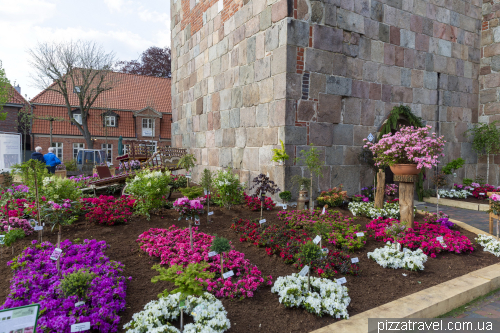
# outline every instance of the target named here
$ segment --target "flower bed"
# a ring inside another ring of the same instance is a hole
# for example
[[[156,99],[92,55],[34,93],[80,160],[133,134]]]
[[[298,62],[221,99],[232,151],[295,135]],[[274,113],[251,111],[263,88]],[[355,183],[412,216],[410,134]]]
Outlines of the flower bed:
[[[497,189],[494,188],[496,187],[486,184],[485,185],[477,186],[473,189],[472,194],[472,196],[478,199],[483,200],[487,199],[487,192],[493,192]],[[474,185],[478,185],[480,184],[474,183],[472,184]]]
[[[310,282],[311,290],[308,292],[308,278],[299,276],[297,273],[292,275],[278,278],[270,291],[279,295],[279,302],[286,306],[292,308],[297,308],[304,307],[307,311],[320,316],[326,314],[336,318],[349,318],[347,308],[351,300],[347,293],[349,289],[330,280],[322,278],[311,277]]]
[[[437,254],[443,251],[461,253],[470,252],[474,250],[470,240],[465,236],[461,235],[459,231],[453,231],[444,226],[427,223],[414,222],[414,228],[410,228],[405,231],[403,237],[397,240],[401,245],[412,249],[420,248],[425,254],[435,258]],[[370,222],[366,227],[371,230],[375,231],[375,238],[380,241],[388,242],[394,242],[393,238],[387,236],[385,230],[387,227],[400,222],[396,219],[389,219],[377,218]],[[435,239],[443,235],[443,242]]]
[[[445,198],[455,198],[464,199],[472,195],[472,193],[466,190],[438,190],[438,193],[440,197]]]
[[[374,202],[349,202],[348,208],[354,216],[364,216],[370,218],[386,217],[391,218],[400,218],[400,212],[399,203],[392,203],[388,202],[384,203],[384,208],[382,209],[374,207]]]
[[[239,238],[241,242],[249,241],[258,246],[265,247],[268,255],[276,254],[282,258],[286,263],[291,264],[300,269],[305,265],[295,256],[299,251],[301,245],[311,240],[311,239],[304,230],[289,229],[285,226],[272,225],[261,228],[258,223],[247,220],[240,219],[233,221],[231,228],[243,235]],[[359,268],[356,264],[352,264],[350,260],[350,256],[340,251],[329,251],[328,255],[312,262],[311,269],[323,277],[331,277],[338,273],[346,274],[357,275]]]
[[[176,293],[159,299],[160,300],[150,302],[145,306],[143,311],[134,314],[132,321],[123,326],[127,333],[133,333],[156,332],[161,333],[180,333],[180,331],[170,323],[178,319],[180,315],[179,303],[180,293]],[[227,330],[231,327],[226,311],[222,303],[209,293],[206,293],[200,297],[188,296],[186,300],[186,306],[183,310],[185,314],[191,314],[194,320],[194,324],[185,324],[183,333],[195,333],[200,332],[221,333]]]
[[[476,242],[482,246],[483,246],[484,250],[484,251],[489,252],[493,254],[498,257],[500,257],[500,241],[498,241],[495,237],[482,234],[479,234],[477,238],[476,237]]]
[[[135,200],[130,197],[123,196],[117,199],[112,196],[101,195],[97,198],[81,198],[82,210],[87,212],[84,216],[92,223],[110,225],[108,226],[127,222],[127,218],[133,214],[131,210],[135,204]]]
[[[341,186],[340,184],[339,188],[335,187],[332,189],[327,190],[329,191],[322,191],[316,200],[317,200],[318,206],[321,206],[328,205],[330,208],[335,207],[342,205],[344,201],[348,200],[347,192],[343,190],[342,184]]]
[[[375,260],[378,264],[385,268],[391,268],[395,269],[402,268],[413,271],[424,270],[424,264],[427,260],[427,255],[423,253],[421,249],[418,249],[415,251],[408,250],[404,251],[400,251],[394,247],[393,243],[387,242],[386,246],[382,248],[377,248],[372,252],[368,252],[368,258]]]
[[[15,217],[10,217],[8,220],[0,221],[0,232],[6,232],[10,229],[22,229],[27,236],[32,234],[34,231],[33,227],[31,225],[27,219],[22,219]]]
[[[40,303],[40,315],[38,322],[37,331],[65,333],[69,333],[72,324],[90,321],[91,329],[97,332],[117,332],[120,319],[117,313],[125,309],[125,279],[121,274],[123,267],[119,262],[111,261],[106,257],[104,252],[107,246],[105,241],[85,240],[83,244],[74,244],[66,240],[61,243],[62,254],[60,261],[61,273],[58,274],[55,261],[51,260],[50,256],[55,246],[48,242],[40,244],[35,241],[18,256],[8,264],[14,271],[14,276],[11,282],[11,292],[1,309],[16,307],[36,303]],[[83,269],[94,275],[83,298],[76,295],[64,297],[59,287],[66,275],[77,272]],[[81,301],[85,303],[77,308],[74,304]]]
[[[250,196],[245,193],[243,193],[244,199],[248,208],[253,211],[260,211],[262,203],[259,197]],[[272,210],[276,205],[276,204],[272,199],[271,197],[265,197],[263,209],[266,210]]]
[[[179,229],[173,226],[168,229],[151,229],[140,235],[137,241],[140,245],[141,249],[151,256],[155,256],[161,258],[161,264],[170,265],[181,265],[186,266],[190,263],[197,263],[203,261],[209,262],[210,266],[209,271],[215,273],[215,278],[206,281],[208,285],[206,289],[217,297],[243,298],[248,297],[253,297],[253,293],[269,278],[269,284],[272,277],[263,278],[261,273],[256,266],[252,265],[249,260],[245,259],[243,253],[233,250],[225,254],[223,260],[224,271],[233,270],[235,276],[225,279],[221,276],[220,255],[209,257],[210,247],[214,237],[205,233],[197,232],[197,227],[193,227],[193,250],[191,250],[189,233],[189,229]]]

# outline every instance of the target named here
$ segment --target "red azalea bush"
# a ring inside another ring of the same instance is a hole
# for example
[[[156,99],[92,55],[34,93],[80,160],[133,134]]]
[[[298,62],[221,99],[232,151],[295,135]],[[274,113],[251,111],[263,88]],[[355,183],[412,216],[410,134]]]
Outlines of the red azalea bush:
[[[414,228],[409,228],[404,232],[404,236],[398,240],[398,243],[413,250],[420,248],[426,254],[434,258],[440,252],[445,251],[459,253],[472,252],[474,249],[470,240],[465,236],[461,235],[459,231],[453,231],[444,226],[435,224],[414,222]],[[389,241],[394,243],[394,239],[386,234],[385,229],[394,224],[400,223],[400,221],[392,218],[386,219],[380,217],[373,220],[367,225],[367,229],[375,230],[375,236],[376,240],[385,242]],[[445,248],[436,238],[443,235],[443,242],[446,246]]]
[[[242,235],[239,240],[242,242],[248,241],[260,247],[265,247],[267,255],[271,255],[275,254],[281,257],[286,263],[291,264],[300,269],[305,265],[294,257],[299,251],[301,245],[311,240],[311,239],[304,230],[289,229],[285,226],[271,225],[260,228],[259,223],[241,219],[234,219],[231,228]],[[340,251],[330,251],[326,256],[313,262],[311,268],[321,276],[326,278],[331,277],[338,273],[356,275],[358,274],[359,268],[356,264],[352,264],[349,256]]]
[[[244,194],[244,199],[248,208],[249,208],[253,211],[260,211],[261,207],[261,202],[260,197],[258,197],[248,196],[245,192]],[[275,206],[276,205],[270,197],[265,197],[265,199],[263,209],[266,210],[272,210]]]
[[[483,200],[487,199],[487,193],[490,192],[495,192],[496,190],[496,188],[495,187],[488,184],[486,184],[475,188],[472,192],[473,197],[474,197],[478,199]]]
[[[110,225],[108,226],[127,222],[127,217],[132,215],[132,209],[135,203],[135,199],[125,196],[116,199],[112,196],[101,195],[97,198],[82,198],[81,202],[83,206],[82,210],[88,212],[84,215],[90,222],[99,224]]]
[[[36,212],[35,202],[30,202],[25,199],[13,199],[7,201],[4,205],[0,207],[0,216],[4,216],[5,218],[16,217],[22,218],[26,215],[30,215]],[[45,201],[45,199],[43,196],[42,200]]]

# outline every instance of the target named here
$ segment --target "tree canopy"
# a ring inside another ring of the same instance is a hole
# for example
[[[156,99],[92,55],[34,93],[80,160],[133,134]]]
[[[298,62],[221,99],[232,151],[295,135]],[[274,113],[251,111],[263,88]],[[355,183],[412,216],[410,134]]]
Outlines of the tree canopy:
[[[124,61],[120,61],[116,63],[117,70],[124,73],[170,78],[171,76],[171,51],[169,47],[162,48],[153,46],[143,52],[140,56],[138,60]]]

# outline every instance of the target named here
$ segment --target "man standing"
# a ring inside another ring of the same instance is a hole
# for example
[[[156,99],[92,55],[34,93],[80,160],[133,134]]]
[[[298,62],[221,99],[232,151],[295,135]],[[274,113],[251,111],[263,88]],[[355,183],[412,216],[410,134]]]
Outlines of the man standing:
[[[49,147],[51,148],[48,148],[48,153],[43,156],[49,173],[54,174],[55,174],[55,170],[57,165],[61,164],[61,162],[53,152],[54,152],[54,148],[53,147]]]
[[[38,146],[38,147],[35,148],[35,153],[34,151],[31,155],[31,159],[37,160],[45,164],[46,163],[43,154],[41,153],[42,149],[42,148]]]

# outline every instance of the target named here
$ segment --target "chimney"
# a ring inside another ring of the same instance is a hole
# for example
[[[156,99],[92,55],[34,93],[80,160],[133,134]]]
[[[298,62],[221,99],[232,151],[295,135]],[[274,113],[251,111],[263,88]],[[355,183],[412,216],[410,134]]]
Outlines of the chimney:
[[[18,84],[17,86],[14,86],[15,90],[20,94],[21,94],[21,88]]]

